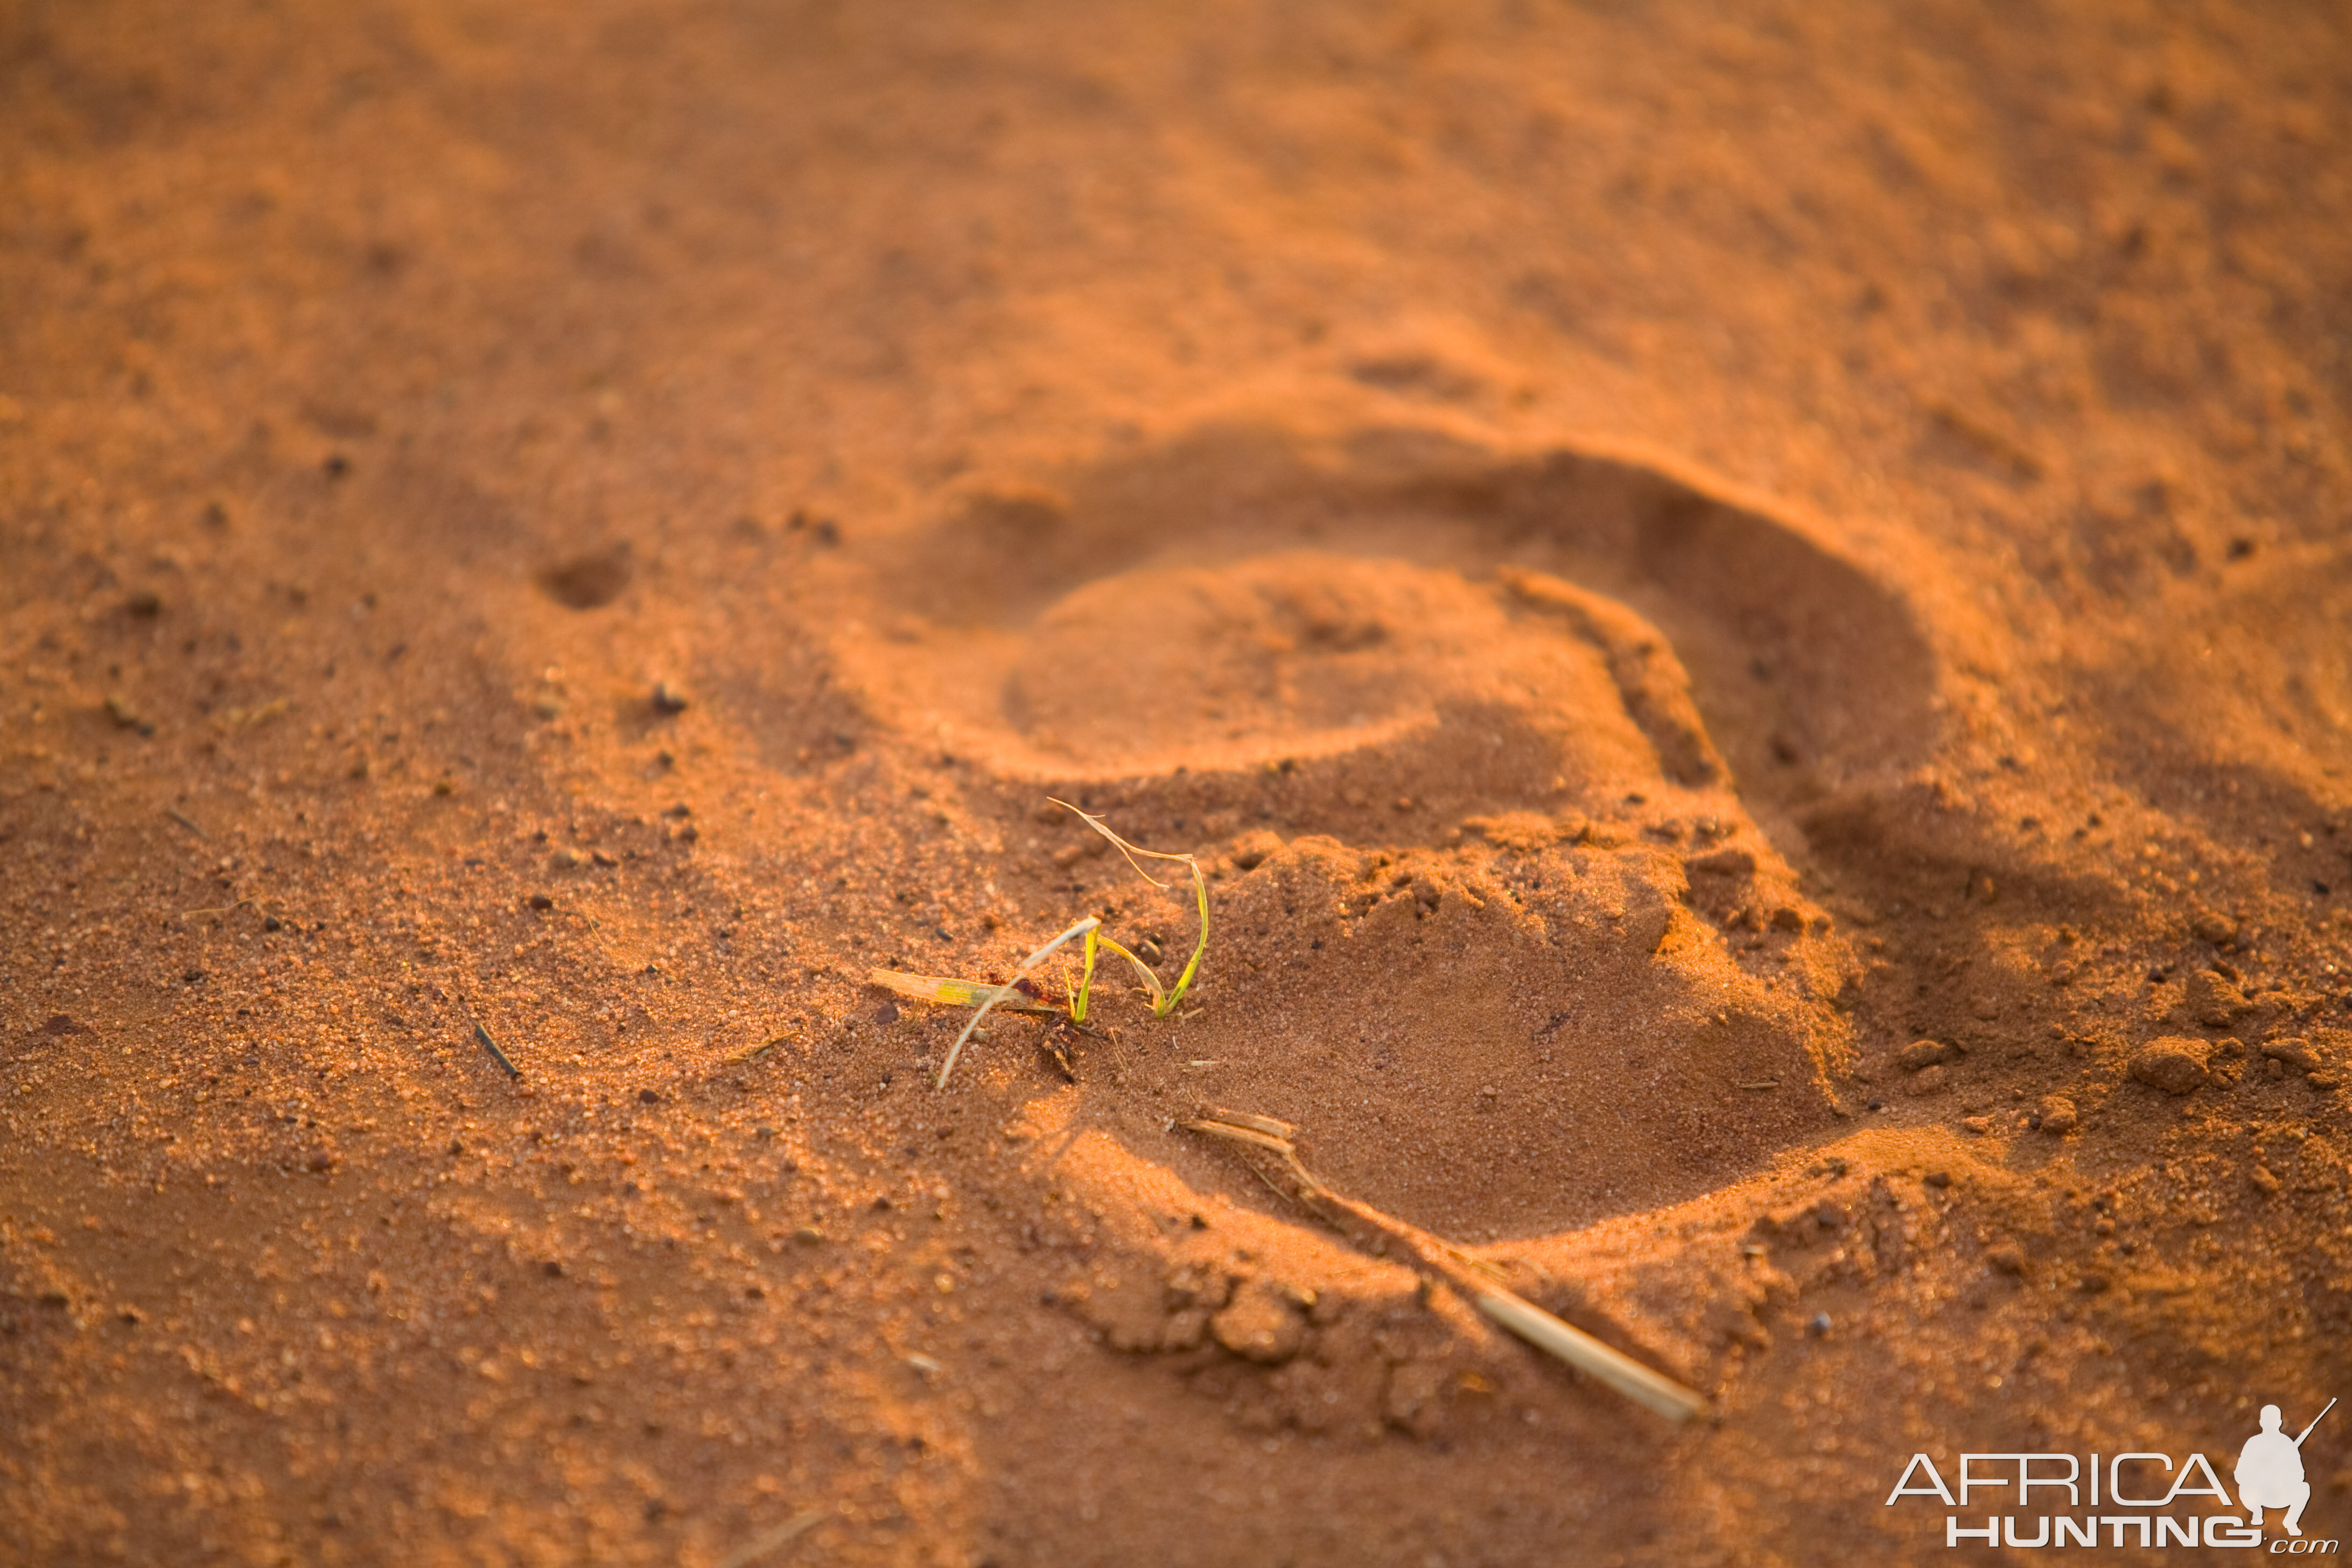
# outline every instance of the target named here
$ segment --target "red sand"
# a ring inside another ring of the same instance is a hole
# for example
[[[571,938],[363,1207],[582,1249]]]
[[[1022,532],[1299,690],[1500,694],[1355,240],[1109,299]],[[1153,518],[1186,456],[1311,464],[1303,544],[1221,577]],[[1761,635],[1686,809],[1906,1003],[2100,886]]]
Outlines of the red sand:
[[[0,1557],[13,1563],[1681,1563],[1952,1561],[1934,1500],[1883,1504],[1914,1452],[2234,1453],[2269,1402],[2298,1426],[2348,1382],[2352,1053],[2352,37],[2325,7],[1057,7],[1053,8],[424,4],[0,6]],[[866,985],[869,966],[989,975],[1087,911],[1174,974],[1193,932],[1188,899],[1142,883],[1046,796],[1210,867],[1214,939],[1181,1016],[1155,1021],[1118,983],[1063,1075],[1034,1021],[994,1019],[944,1093],[929,1078],[962,1020]],[[1707,1392],[1716,1418],[1677,1430],[1538,1356],[1179,1121],[1204,1102],[1286,1118],[1338,1187],[1492,1258],[1526,1294]],[[2305,1446],[2315,1539],[2347,1528],[2352,1429],[2339,1415]]]

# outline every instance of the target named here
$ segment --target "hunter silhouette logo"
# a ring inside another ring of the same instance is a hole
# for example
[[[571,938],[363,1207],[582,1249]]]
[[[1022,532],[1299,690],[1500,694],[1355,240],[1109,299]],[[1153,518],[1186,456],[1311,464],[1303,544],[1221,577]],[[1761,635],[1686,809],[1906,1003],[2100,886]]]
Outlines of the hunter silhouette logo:
[[[1906,1498],[1933,1498],[1944,1505],[1946,1545],[1979,1542],[1995,1547],[2265,1547],[2264,1555],[2334,1555],[2337,1541],[2305,1539],[2300,1521],[2313,1492],[2304,1464],[2304,1445],[2337,1401],[2332,1398],[2300,1433],[2288,1435],[2280,1405],[2265,1405],[2259,1411],[2260,1428],[2242,1444],[2232,1476],[2237,1495],[2234,1512],[2230,1489],[2205,1454],[2192,1451],[2179,1461],[2167,1453],[2135,1451],[2108,1456],[2042,1452],[1963,1453],[1950,1483],[1926,1452],[1914,1455],[1885,1500],[1889,1508]],[[1990,1500],[1971,1495],[1990,1491],[2008,1511],[1969,1514]],[[2284,1536],[2265,1537],[2264,1514],[2275,1513]]]
[[[2248,1510],[2248,1526],[2260,1529],[2264,1509],[2284,1509],[2283,1526],[2290,1536],[2301,1537],[2300,1518],[2312,1490],[2305,1475],[2301,1449],[2304,1441],[2336,1402],[2334,1398],[2298,1436],[2289,1439],[2282,1430],[2282,1412],[2276,1405],[2264,1405],[2260,1413],[2261,1430],[2245,1442],[2234,1472],[2242,1504]]]

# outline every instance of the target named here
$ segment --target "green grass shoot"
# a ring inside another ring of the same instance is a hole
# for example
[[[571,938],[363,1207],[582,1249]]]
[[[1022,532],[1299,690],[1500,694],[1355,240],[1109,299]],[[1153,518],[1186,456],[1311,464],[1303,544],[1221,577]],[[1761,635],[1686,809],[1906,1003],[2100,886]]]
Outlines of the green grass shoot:
[[[1155,1017],[1168,1017],[1182,1001],[1203,963],[1209,934],[1209,910],[1205,879],[1194,855],[1152,851],[1132,844],[1109,828],[1102,818],[1064,801],[1051,801],[1076,815],[1121,852],[1134,870],[1157,888],[1171,886],[1143,868],[1141,858],[1181,862],[1189,869],[1196,898],[1200,929],[1194,950],[1173,986],[1163,985],[1156,973],[1129,948],[1101,932],[1099,917],[1085,916],[1029,955],[1007,982],[997,984],[876,968],[868,971],[868,982],[911,999],[950,1005],[971,1005],[977,1009],[945,1057],[935,1084],[943,1089],[963,1047],[992,1009],[1045,1014],[1064,1007],[1030,977],[1045,960],[1073,940],[1084,937],[1083,960],[1078,977],[1069,987],[1066,1009],[1072,1024],[1087,1023],[1098,954],[1104,948],[1126,960],[1142,982]]]
[[[1081,975],[1071,990],[1068,1012],[1073,1023],[1084,1025],[1088,1011],[1091,985],[1100,941],[1099,930],[1096,927],[1086,933]]]
[[[1050,802],[1072,812],[1120,851],[1139,875],[1158,888],[1171,885],[1151,875],[1139,862],[1137,857],[1183,863],[1188,868],[1196,895],[1199,921],[1197,944],[1173,987],[1163,988],[1156,974],[1135,953],[1106,936],[1099,942],[1128,961],[1146,984],[1155,1016],[1166,1017],[1181,1002],[1197,974],[1203,959],[1209,937],[1209,911],[1205,879],[1193,854],[1151,851],[1134,845],[1113,831],[1102,818],[1064,801],[1049,797]],[[1090,935],[1087,971],[1091,975],[1093,939]]]

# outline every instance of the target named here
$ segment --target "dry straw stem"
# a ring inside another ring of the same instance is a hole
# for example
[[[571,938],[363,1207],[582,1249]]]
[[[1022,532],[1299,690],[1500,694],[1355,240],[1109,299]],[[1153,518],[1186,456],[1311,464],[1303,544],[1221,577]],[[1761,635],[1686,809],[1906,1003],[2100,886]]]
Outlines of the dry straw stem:
[[[512,1079],[519,1079],[523,1075],[480,1022],[477,1018],[473,1023],[473,1032],[478,1043],[484,1047],[500,1068]]]
[[[1479,1311],[1531,1345],[1591,1375],[1671,1421],[1684,1422],[1707,1414],[1706,1398],[1565,1322],[1506,1288],[1493,1267],[1439,1238],[1336,1191],[1307,1169],[1297,1156],[1295,1126],[1276,1119],[1211,1107],[1181,1124],[1192,1131],[1266,1150],[1281,1157],[1305,1197],[1342,1210],[1404,1245],[1422,1263],[1471,1300]]]
[[[221,916],[232,912],[247,904],[258,902],[260,895],[247,895],[227,905],[187,910],[181,911],[181,918],[187,919],[202,916]]]
[[[828,1510],[818,1508],[809,1510],[756,1537],[720,1561],[717,1568],[749,1568],[750,1564],[793,1542],[830,1517]]]
[[[1001,988],[989,983],[950,976],[937,976],[875,968],[868,970],[867,982],[915,1000],[950,1005],[977,1005]],[[1049,1013],[1058,1010],[1055,1004],[1024,993],[1005,997],[998,1005],[1007,1011]]]

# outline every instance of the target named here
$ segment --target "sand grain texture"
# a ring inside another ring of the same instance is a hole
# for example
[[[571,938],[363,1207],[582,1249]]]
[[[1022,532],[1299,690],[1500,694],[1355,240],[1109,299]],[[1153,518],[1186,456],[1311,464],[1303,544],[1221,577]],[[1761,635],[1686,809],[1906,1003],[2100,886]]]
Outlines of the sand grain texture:
[[[1914,1451],[2235,1452],[2267,1402],[2297,1426],[2339,1389],[2352,1320],[2352,37],[2326,7],[1348,6],[157,5],[0,5],[0,1561],[31,1563],[1640,1563],[1940,1561],[1940,1512],[1881,1505]],[[1215,931],[1200,984],[1171,1020],[1111,985],[1098,1039],[993,1017],[942,1094],[929,1079],[962,1020],[866,984],[871,967],[990,977],[1085,912],[1175,976],[1193,935],[1189,892],[1147,886],[1048,795],[1204,866]],[[1286,1119],[1334,1186],[1487,1258],[1521,1295],[1706,1393],[1718,1419],[1675,1430],[1535,1355],[1372,1238],[1309,1211],[1271,1166],[1175,1125],[1205,1102]],[[2352,1448],[2325,1426],[2306,1450],[2317,1536],[2344,1529]]]

